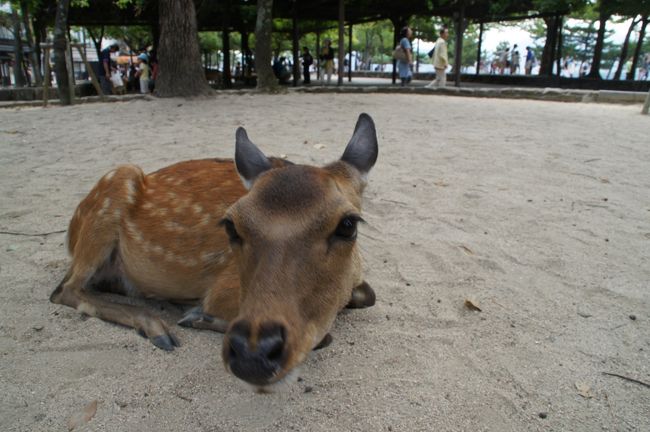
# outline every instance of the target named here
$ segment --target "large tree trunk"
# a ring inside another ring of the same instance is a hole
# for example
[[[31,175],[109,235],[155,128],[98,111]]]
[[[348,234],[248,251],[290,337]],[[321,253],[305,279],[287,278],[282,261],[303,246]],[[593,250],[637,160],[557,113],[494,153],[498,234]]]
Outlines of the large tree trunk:
[[[649,17],[650,16],[646,15],[642,17],[642,22],[638,40],[636,46],[632,62],[631,69],[627,76],[627,80],[634,80],[635,78],[636,70],[645,36],[646,28],[649,22]]]
[[[639,22],[633,17],[622,46],[621,52],[617,68],[614,75],[614,80],[620,80],[621,72],[622,74],[623,67],[627,59],[628,54],[629,40],[634,28]]]
[[[277,90],[278,85],[271,64],[272,55],[271,48],[272,18],[272,14],[273,0],[257,0],[257,18],[255,30],[255,39],[256,43],[255,52],[255,64],[257,75],[257,90],[263,91],[267,92]]]
[[[597,34],[596,44],[594,49],[594,53],[591,68],[589,73],[587,76],[590,78],[598,79],[602,79],[600,73],[600,68],[604,43],[605,33],[605,29],[607,21],[610,15],[605,12],[601,11],[599,17],[599,28]]]
[[[155,94],[161,97],[182,97],[205,96],[214,94],[208,84],[202,67],[198,39],[195,8],[193,0],[159,0],[160,36],[158,58],[159,69],[156,81]]]
[[[12,19],[14,38],[14,64],[13,68],[14,76],[14,83],[16,87],[24,87],[26,84],[26,77],[24,67],[24,62],[22,41],[21,34],[21,25],[19,17],[15,7],[12,7]]]
[[[72,102],[70,96],[70,86],[68,78],[68,72],[65,59],[66,51],[66,42],[67,22],[70,0],[59,0],[57,6],[53,39],[54,57],[54,70],[57,82],[60,103],[63,105],[70,105]]]
[[[41,75],[39,56],[36,48],[36,44],[34,38],[34,34],[30,17],[28,4],[26,0],[21,0],[20,2],[22,19],[23,19],[23,25],[25,29],[26,39],[30,49],[30,61],[32,68],[32,72],[33,80],[36,86],[42,86],[42,73]]]
[[[555,57],[555,49],[557,45],[557,39],[559,23],[558,17],[554,16],[552,17],[545,17],[544,20],[547,30],[545,43],[542,54],[540,66],[539,75],[552,76],[553,64]]]

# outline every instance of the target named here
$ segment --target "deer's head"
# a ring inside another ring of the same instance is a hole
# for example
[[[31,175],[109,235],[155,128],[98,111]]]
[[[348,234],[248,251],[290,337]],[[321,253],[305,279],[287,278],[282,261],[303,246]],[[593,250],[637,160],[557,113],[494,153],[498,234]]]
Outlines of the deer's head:
[[[238,172],[249,192],[227,211],[222,222],[238,266],[241,286],[239,314],[230,324],[223,343],[223,362],[234,375],[260,388],[265,388],[285,378],[328,333],[337,314],[350,299],[353,288],[362,282],[361,265],[357,241],[357,226],[361,219],[361,199],[367,175],[377,159],[378,149],[374,123],[368,114],[361,114],[352,137],[339,160],[323,167],[279,163],[263,154],[249,139],[243,127],[237,130],[235,160]]]

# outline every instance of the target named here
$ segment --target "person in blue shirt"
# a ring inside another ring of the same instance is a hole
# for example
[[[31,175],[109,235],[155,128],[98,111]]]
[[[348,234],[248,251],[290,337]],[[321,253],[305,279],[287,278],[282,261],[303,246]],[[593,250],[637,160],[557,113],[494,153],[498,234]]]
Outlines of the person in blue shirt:
[[[106,95],[110,95],[112,91],[111,76],[111,53],[117,52],[119,50],[119,46],[116,42],[107,47],[100,52],[99,61],[99,70],[98,77],[102,91]]]
[[[397,61],[397,67],[402,87],[411,82],[412,78],[412,74],[411,67],[413,57],[412,56],[412,50],[410,40],[412,37],[413,33],[410,27],[406,26],[401,30],[400,37],[400,45],[406,53],[406,60],[401,60]]]

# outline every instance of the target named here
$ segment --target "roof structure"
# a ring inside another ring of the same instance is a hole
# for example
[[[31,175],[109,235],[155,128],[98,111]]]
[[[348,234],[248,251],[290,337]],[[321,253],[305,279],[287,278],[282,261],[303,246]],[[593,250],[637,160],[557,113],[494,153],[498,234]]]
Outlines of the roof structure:
[[[345,3],[345,24],[353,24],[388,19],[398,22],[405,22],[412,16],[434,16],[455,17],[463,7],[463,16],[471,21],[482,22],[500,21],[516,15],[521,20],[531,15],[540,16],[533,9],[532,0],[524,0],[512,3],[506,9],[495,11],[493,6],[494,2],[486,0],[348,0]],[[69,24],[85,26],[92,25],[146,25],[155,24],[158,20],[157,1],[149,0],[142,6],[131,4],[120,9],[113,0],[94,0],[89,7],[71,6],[69,14]],[[195,0],[199,31],[207,30],[254,31],[256,12],[256,2],[252,0]],[[274,18],[295,19],[325,24],[338,21],[338,10],[339,0],[275,0],[273,14]],[[565,11],[556,11],[559,15]]]

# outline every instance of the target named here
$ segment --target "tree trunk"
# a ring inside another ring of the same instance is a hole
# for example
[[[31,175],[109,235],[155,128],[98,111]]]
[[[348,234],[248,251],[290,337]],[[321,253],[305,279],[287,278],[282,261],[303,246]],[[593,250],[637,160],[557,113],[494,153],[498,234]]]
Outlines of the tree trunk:
[[[66,42],[67,22],[70,0],[60,0],[57,4],[53,40],[54,56],[54,70],[57,82],[60,103],[63,105],[70,105],[72,102],[70,96],[70,86],[68,78],[68,72],[65,59],[67,47]]]
[[[556,16],[552,17],[545,17],[544,20],[547,28],[545,44],[543,49],[539,73],[541,75],[551,76],[552,74],[553,64],[555,56],[555,49],[557,45],[558,25],[558,20]]]
[[[162,97],[187,97],[212,95],[213,91],[208,84],[201,64],[195,8],[193,0],[159,0],[160,31],[159,52],[157,53],[159,66],[155,89],[156,95]]]
[[[40,69],[40,62],[34,39],[34,33],[32,27],[27,0],[21,0],[20,2],[23,25],[25,29],[27,43],[28,43],[30,51],[30,61],[32,68],[32,74],[35,85],[40,87],[42,84],[42,75]]]
[[[635,78],[636,70],[645,36],[646,28],[649,22],[649,16],[645,15],[642,19],[641,29],[639,35],[632,62],[631,69],[627,75],[627,80],[634,80]]]
[[[256,43],[255,52],[255,64],[257,75],[257,90],[267,92],[277,90],[278,85],[271,64],[272,55],[271,48],[272,18],[272,14],[273,0],[257,0],[257,18],[255,30],[255,39]]]
[[[231,64],[230,63],[230,33],[225,29],[222,33],[223,61],[222,82],[224,88],[228,89],[232,88]]]
[[[26,84],[26,77],[24,67],[24,62],[22,41],[21,34],[21,23],[17,12],[14,5],[12,8],[12,19],[14,38],[14,64],[13,68],[14,74],[14,83],[16,87],[24,87]]]
[[[587,77],[597,79],[602,79],[600,73],[600,67],[602,56],[602,52],[604,44],[605,31],[606,23],[609,18],[609,14],[602,11],[601,10],[599,18],[599,28],[597,34],[596,44],[594,49],[594,53],[591,67],[590,71]]]
[[[631,23],[626,34],[622,47],[620,56],[617,68],[614,75],[614,80],[620,80],[621,72],[622,74],[623,67],[627,59],[628,54],[629,40],[634,28],[639,22],[634,17]]]

